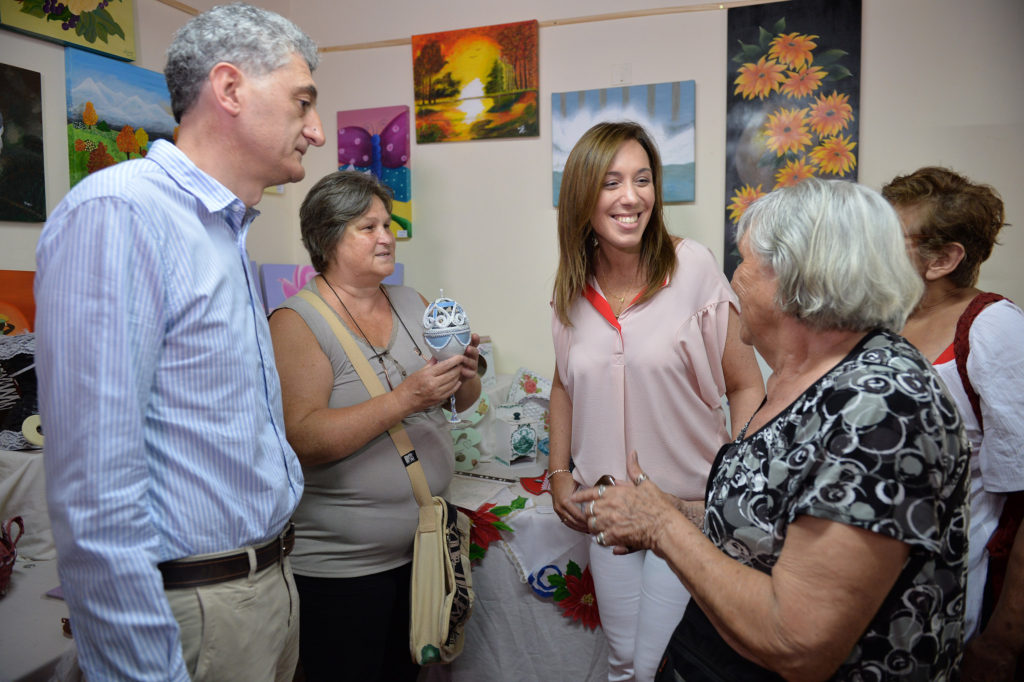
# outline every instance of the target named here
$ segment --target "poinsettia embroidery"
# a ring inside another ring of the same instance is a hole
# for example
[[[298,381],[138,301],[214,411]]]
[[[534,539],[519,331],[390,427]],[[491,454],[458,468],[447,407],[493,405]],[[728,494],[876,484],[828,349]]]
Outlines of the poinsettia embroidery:
[[[462,509],[470,519],[471,523],[470,544],[470,560],[475,561],[481,560],[485,555],[491,543],[501,539],[500,531],[514,532],[502,519],[514,510],[524,509],[527,501],[525,497],[519,496],[507,505],[497,506],[492,503],[483,505],[477,510]]]
[[[570,560],[568,564],[564,575],[553,575],[548,578],[548,582],[557,587],[552,597],[557,606],[562,610],[565,617],[580,621],[592,630],[601,625],[593,579],[588,565],[582,572],[577,564]]]

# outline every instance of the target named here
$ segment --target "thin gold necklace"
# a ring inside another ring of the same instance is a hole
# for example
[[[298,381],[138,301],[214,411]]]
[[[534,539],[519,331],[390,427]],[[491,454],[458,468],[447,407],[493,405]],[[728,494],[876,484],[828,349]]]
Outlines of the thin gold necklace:
[[[631,288],[627,288],[622,295],[610,294],[610,297],[618,301],[619,312],[613,312],[614,316],[618,318],[626,308],[625,299]]]
[[[621,296],[614,296],[617,300],[619,304],[619,308],[618,312],[612,312],[617,319],[624,311],[625,307],[624,298],[625,300],[625,294]]]

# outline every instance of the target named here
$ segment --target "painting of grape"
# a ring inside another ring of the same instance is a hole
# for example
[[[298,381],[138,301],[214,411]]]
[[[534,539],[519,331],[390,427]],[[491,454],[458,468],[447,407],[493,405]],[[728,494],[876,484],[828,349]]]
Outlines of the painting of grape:
[[[116,163],[146,156],[151,143],[158,137],[173,141],[177,128],[170,108],[170,96],[162,74],[80,50],[66,49],[65,58],[70,185],[74,185],[89,174]]]
[[[522,22],[412,36],[412,45],[416,130],[417,143],[423,143],[498,138],[539,136],[538,91],[538,21]]]
[[[0,0],[0,26],[58,42],[102,53],[116,58],[130,61],[135,59],[134,28],[134,0]]]

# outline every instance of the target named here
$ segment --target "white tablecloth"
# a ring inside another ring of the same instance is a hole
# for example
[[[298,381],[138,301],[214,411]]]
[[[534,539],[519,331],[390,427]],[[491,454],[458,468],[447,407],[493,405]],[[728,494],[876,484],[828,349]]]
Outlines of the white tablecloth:
[[[493,545],[479,566],[474,568],[473,577],[476,600],[473,612],[467,627],[465,648],[461,656],[448,666],[430,667],[421,679],[431,682],[548,682],[559,680],[602,682],[607,679],[607,645],[602,629],[591,630],[579,623],[565,618],[552,600],[539,597],[521,579],[514,563],[502,548]]]
[[[67,665],[73,666],[74,641],[64,636],[61,619],[68,616],[67,606],[62,600],[46,596],[46,592],[58,586],[56,561],[30,561],[19,558],[16,563],[8,593],[0,601],[0,680],[22,682],[43,682],[53,679],[67,679],[66,675],[56,675],[58,666],[62,669]]]
[[[18,556],[7,595],[0,599],[0,680],[32,681],[50,680],[62,658],[74,649],[73,641],[63,635],[61,619],[68,615],[65,602],[44,594],[59,585],[56,566],[56,554],[47,512],[42,450],[11,451],[0,450],[0,522],[21,515],[26,531],[17,544]]]
[[[42,450],[11,451],[0,450],[0,522],[21,515],[25,528],[25,533],[18,544],[19,556],[27,559],[42,560],[52,560],[57,558],[47,511]]]
[[[592,630],[577,621],[567,618],[551,598],[538,595],[547,585],[546,575],[565,570],[569,559],[586,568],[589,537],[565,528],[552,509],[549,492],[535,497],[518,484],[493,483],[491,502],[504,506],[519,495],[529,498],[526,508],[501,519],[514,530],[502,533],[502,541],[491,544],[484,558],[472,571],[476,602],[467,628],[465,648],[461,656],[448,666],[433,666],[420,679],[428,682],[515,682],[565,680],[600,682],[607,679],[607,643],[601,627]],[[544,471],[543,463],[534,465],[509,467],[493,464],[480,465],[473,473],[511,477],[529,477]],[[457,475],[451,489],[451,500],[461,506],[480,506],[466,504],[467,498],[462,477]],[[484,487],[472,491],[477,497]]]

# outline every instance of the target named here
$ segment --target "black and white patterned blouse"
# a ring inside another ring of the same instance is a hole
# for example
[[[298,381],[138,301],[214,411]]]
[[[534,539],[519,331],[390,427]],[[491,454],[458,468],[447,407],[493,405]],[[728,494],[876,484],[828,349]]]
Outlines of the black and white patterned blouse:
[[[763,428],[722,449],[709,478],[704,533],[727,555],[769,575],[783,547],[789,524],[803,514],[843,523],[891,537],[910,545],[909,560],[875,617],[833,679],[848,680],[953,680],[961,658],[967,539],[968,448],[958,413],[930,365],[913,346],[895,334],[880,331],[868,334],[842,361]]]

